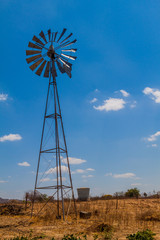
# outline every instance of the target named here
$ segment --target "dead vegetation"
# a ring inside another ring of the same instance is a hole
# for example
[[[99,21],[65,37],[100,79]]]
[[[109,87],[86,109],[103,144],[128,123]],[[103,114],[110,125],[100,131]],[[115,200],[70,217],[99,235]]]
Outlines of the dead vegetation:
[[[25,209],[25,204],[0,204],[0,239],[2,239],[16,236],[16,234],[29,234],[31,228],[36,235],[44,232],[46,239],[54,236],[57,240],[68,234],[87,234],[87,239],[94,239],[95,234],[99,234],[107,231],[113,235],[113,239],[126,239],[127,234],[130,234],[139,230],[150,229],[156,233],[156,239],[160,239],[160,199],[110,199],[106,200],[100,200],[84,202],[77,202],[77,206],[78,218],[76,219],[72,211],[67,217],[65,222],[62,220],[56,218],[56,207],[50,202],[40,215],[35,216],[31,220],[30,215],[31,208],[29,203],[26,212]],[[80,211],[90,212],[92,216],[88,219],[80,219],[79,215]],[[35,206],[37,213],[41,208],[43,203],[36,203]],[[33,213],[36,215],[36,211]],[[72,205],[70,209],[72,210]]]
[[[20,205],[10,204],[3,204],[5,205],[1,205],[0,208],[0,215],[21,215],[25,214],[23,212],[24,207]]]

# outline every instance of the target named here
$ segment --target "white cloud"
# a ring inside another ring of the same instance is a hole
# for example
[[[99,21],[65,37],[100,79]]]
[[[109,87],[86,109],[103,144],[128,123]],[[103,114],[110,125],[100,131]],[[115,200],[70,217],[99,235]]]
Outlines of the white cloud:
[[[45,172],[46,174],[50,174],[54,173],[55,175],[57,168],[57,167],[53,168],[50,168],[49,170]],[[67,172],[68,171],[68,167],[67,167],[63,165],[61,167],[61,172]],[[58,166],[58,170],[59,172],[59,168]]]
[[[43,178],[45,179],[41,179],[40,182],[46,182],[52,180],[49,178]]]
[[[151,137],[145,138],[145,139],[150,142],[156,141],[157,139],[160,135],[160,131],[157,131],[155,134],[151,135],[149,136]]]
[[[125,179],[129,178],[140,179],[139,177],[135,177],[137,176],[133,173],[126,173],[120,174],[106,173],[105,176],[110,176],[114,178],[127,178]]]
[[[62,177],[62,180],[63,182],[67,180],[66,179],[65,177]],[[57,181],[56,177],[54,180],[53,178],[53,181]],[[58,177],[58,178],[60,182],[60,177]]]
[[[120,90],[120,91],[124,97],[128,97],[130,94],[124,90]]]
[[[116,178],[132,178],[137,176],[133,173],[124,173],[122,174],[114,174],[113,177]]]
[[[112,173],[106,173],[105,176],[112,176]]]
[[[96,170],[92,168],[89,168],[85,169],[77,169],[71,173],[74,174],[76,174],[79,173],[77,174],[81,173],[79,174],[86,173],[86,174],[90,171],[94,171]]]
[[[18,163],[19,166],[29,167],[31,165],[27,162],[21,162],[23,163]]]
[[[0,183],[7,183],[9,181],[1,180],[0,179]]]
[[[90,103],[94,103],[97,102],[98,99],[97,98],[93,98],[90,102]]]
[[[151,99],[155,101],[155,103],[160,103],[160,90],[148,87],[146,87],[143,91],[143,92],[145,95],[149,95],[151,98]]]
[[[0,101],[6,101],[8,98],[8,94],[0,94]]]
[[[79,173],[84,173],[86,171],[82,169],[77,169],[76,172]]]
[[[152,144],[151,146],[153,147],[157,147],[157,144]]]
[[[82,159],[77,158],[69,157],[69,163],[75,165],[81,164],[87,161]],[[62,160],[63,163],[67,164],[67,160],[68,159],[64,158]]]
[[[57,181],[57,178],[53,179],[48,178],[44,178],[40,180],[40,182],[44,182],[53,181]],[[62,177],[62,180],[63,182],[67,180],[66,179],[65,177]],[[60,182],[60,177],[58,177],[58,178]]]
[[[94,176],[92,175],[82,175],[82,178],[92,178]]]
[[[104,101],[103,105],[99,105],[98,107],[94,106],[93,105],[94,109],[101,111],[116,111],[120,110],[124,108],[126,103],[123,99],[119,98],[109,98],[109,99]]]
[[[137,103],[135,100],[130,106],[130,108],[135,108]]]
[[[18,134],[8,134],[10,135],[5,135],[1,137],[0,138],[0,142],[9,141],[15,141],[20,140],[23,138]]]
[[[91,168],[87,168],[86,171],[95,171],[95,169]]]

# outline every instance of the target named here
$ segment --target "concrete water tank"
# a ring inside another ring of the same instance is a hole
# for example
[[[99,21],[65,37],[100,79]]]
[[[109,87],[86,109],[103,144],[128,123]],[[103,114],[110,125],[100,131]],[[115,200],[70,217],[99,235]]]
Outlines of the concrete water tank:
[[[90,198],[89,197],[90,188],[77,188],[78,198],[78,200],[85,201],[86,201]]]

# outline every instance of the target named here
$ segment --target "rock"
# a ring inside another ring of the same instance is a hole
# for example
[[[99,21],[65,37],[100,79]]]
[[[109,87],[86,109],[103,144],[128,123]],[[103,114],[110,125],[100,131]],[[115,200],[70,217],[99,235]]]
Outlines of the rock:
[[[80,218],[87,219],[89,219],[91,216],[91,212],[88,212],[80,211]]]

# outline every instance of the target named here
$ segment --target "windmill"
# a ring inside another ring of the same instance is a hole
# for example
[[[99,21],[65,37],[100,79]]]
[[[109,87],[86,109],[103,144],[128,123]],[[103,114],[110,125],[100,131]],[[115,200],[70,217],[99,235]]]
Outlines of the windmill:
[[[38,76],[42,76],[49,79],[46,103],[43,125],[40,146],[35,183],[31,216],[34,212],[34,205],[36,197],[36,194],[42,192],[41,197],[48,191],[51,196],[47,200],[44,205],[40,209],[38,213],[45,207],[46,203],[51,201],[55,203],[56,209],[52,208],[52,211],[57,211],[57,217],[60,218],[63,216],[63,220],[65,220],[65,216],[68,212],[71,205],[68,199],[73,199],[74,211],[76,214],[76,208],[69,160],[67,147],[59,99],[56,80],[58,68],[61,74],[66,73],[71,78],[72,65],[71,61],[77,59],[73,54],[78,50],[72,47],[77,40],[71,40],[73,33],[66,34],[67,29],[65,27],[61,33],[53,32],[49,29],[45,35],[43,31],[40,32],[38,37],[33,36],[32,41],[28,45],[29,50],[26,50],[26,60],[31,70],[35,72]],[[68,200],[66,204],[65,203],[66,198]]]

